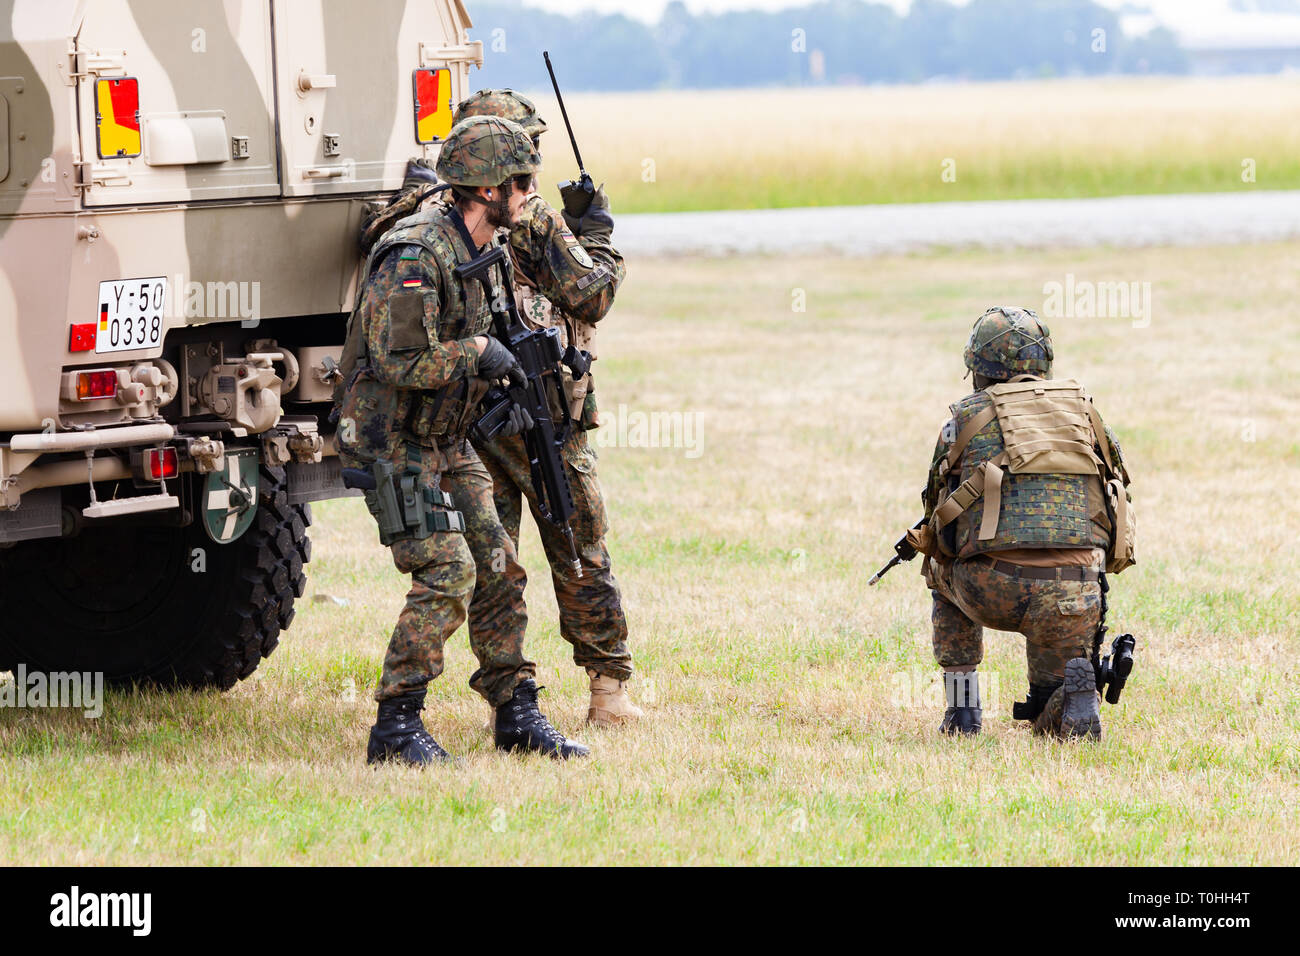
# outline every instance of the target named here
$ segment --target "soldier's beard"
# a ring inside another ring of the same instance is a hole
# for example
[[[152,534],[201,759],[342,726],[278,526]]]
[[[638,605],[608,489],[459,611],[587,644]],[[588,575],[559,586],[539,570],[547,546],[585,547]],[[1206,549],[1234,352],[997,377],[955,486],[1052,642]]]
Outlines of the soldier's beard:
[[[512,225],[509,201],[509,181],[499,189],[499,198],[485,203],[485,215],[488,223],[494,228],[507,228]]]

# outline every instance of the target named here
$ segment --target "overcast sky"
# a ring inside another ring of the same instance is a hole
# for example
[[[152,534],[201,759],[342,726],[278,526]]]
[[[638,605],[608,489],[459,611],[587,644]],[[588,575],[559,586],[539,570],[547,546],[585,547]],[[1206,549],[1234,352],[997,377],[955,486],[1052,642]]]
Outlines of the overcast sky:
[[[669,0],[524,0],[526,5],[541,7],[555,12],[570,13],[580,9],[592,9],[607,13],[620,12],[633,17],[652,22],[657,20]],[[1184,24],[1202,17],[1225,13],[1229,8],[1229,0],[1138,0],[1171,25]],[[805,5],[799,0],[685,0],[687,8],[696,13],[751,9],[777,10]],[[909,6],[909,0],[875,0],[887,3],[901,12]],[[1125,0],[1096,0],[1104,6],[1117,7],[1122,6]],[[472,1],[469,5],[472,17]]]

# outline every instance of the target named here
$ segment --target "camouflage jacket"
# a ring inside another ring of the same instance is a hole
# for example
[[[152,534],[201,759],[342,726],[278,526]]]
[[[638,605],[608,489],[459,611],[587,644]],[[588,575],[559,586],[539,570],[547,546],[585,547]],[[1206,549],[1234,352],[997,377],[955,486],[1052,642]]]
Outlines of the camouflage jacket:
[[[533,327],[558,327],[565,342],[594,353],[594,327],[609,311],[626,272],[623,259],[607,238],[575,237],[559,212],[538,195],[534,194],[526,201],[521,218],[510,230],[509,241],[515,268],[520,314]],[[584,429],[594,427],[598,418],[589,374],[575,383],[564,370],[565,386],[573,407],[571,413]]]
[[[461,215],[453,207],[441,204],[398,222],[375,246],[353,322],[360,322],[364,351],[344,402],[344,417],[351,405],[365,451],[382,455],[381,446],[400,439],[426,445],[442,444],[466,434],[484,389],[477,375],[479,352],[473,337],[490,333],[491,317],[488,300],[480,281],[463,282],[453,274],[455,266],[475,256],[453,218]],[[382,398],[365,397],[367,390]]]
[[[978,502],[941,530],[948,551],[962,556],[979,551],[1029,547],[1107,547],[1109,530],[1095,525],[1095,516],[1105,512],[1099,481],[1085,482],[1086,476],[1010,475],[1004,476],[1003,515],[996,537],[986,542],[976,542],[974,534],[981,508]],[[995,456],[1003,448],[1001,429],[995,418],[973,436],[958,465],[945,474],[943,465],[964,424],[992,403],[985,391],[975,391],[950,407],[953,416],[944,426],[937,441],[922,497],[925,519],[928,523],[943,494],[950,494],[972,472],[972,466]],[[1127,486],[1130,480],[1120,446],[1108,424],[1104,430],[1111,457]],[[1067,529],[1070,510],[1077,511],[1078,527]]]

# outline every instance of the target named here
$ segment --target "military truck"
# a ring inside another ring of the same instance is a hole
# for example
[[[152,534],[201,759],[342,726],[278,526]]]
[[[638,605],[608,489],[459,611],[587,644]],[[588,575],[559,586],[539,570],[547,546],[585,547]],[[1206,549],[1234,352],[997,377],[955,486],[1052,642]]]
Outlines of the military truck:
[[[0,669],[99,671],[111,682],[227,689],[253,672],[290,625],[305,585],[311,501],[345,495],[327,419],[359,266],[357,235],[364,205],[399,188],[409,157],[434,158],[483,51],[461,0],[9,0],[0,11],[0,630]]]

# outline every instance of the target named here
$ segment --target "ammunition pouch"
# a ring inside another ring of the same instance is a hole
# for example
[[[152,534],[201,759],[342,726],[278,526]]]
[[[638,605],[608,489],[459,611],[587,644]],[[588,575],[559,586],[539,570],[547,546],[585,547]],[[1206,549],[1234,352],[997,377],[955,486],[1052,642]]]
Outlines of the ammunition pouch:
[[[407,420],[406,429],[423,444],[443,444],[466,437],[479,411],[479,407],[488,390],[488,383],[476,376],[468,379],[457,381],[434,392],[423,392],[413,404]]]
[[[375,378],[367,365],[362,364],[354,370],[347,384],[342,401],[335,442],[340,455],[366,463],[396,458],[399,454],[402,424],[409,416],[416,392],[396,388]]]
[[[381,543],[386,546],[405,540],[422,540],[437,532],[465,532],[465,523],[462,514],[452,509],[453,503],[449,495],[437,488],[419,487],[420,470],[409,466],[400,476],[389,461],[376,461],[369,469],[343,468],[342,475],[345,487],[362,490],[365,503],[378,524]]]
[[[455,421],[459,416],[462,400],[453,394],[462,387],[462,383],[455,383],[433,392],[423,392],[413,404],[407,423],[407,428],[412,435],[423,441],[450,434]]]

